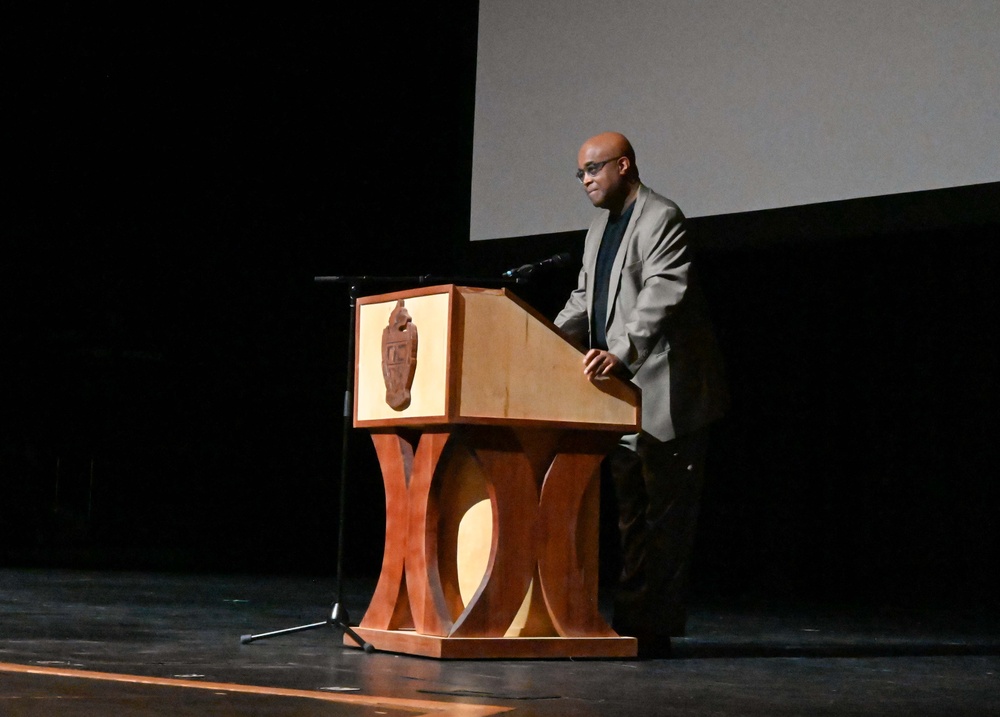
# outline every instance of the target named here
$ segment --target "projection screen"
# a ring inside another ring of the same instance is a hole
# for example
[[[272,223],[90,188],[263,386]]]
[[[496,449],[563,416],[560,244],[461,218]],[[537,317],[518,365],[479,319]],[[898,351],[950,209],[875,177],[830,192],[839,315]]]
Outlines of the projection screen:
[[[480,0],[470,231],[472,240],[536,235],[584,229],[594,213],[574,176],[577,150],[584,139],[608,128],[624,132],[634,143],[642,181],[678,202],[689,217],[703,216],[999,181],[1000,177],[1000,1],[983,0]]]

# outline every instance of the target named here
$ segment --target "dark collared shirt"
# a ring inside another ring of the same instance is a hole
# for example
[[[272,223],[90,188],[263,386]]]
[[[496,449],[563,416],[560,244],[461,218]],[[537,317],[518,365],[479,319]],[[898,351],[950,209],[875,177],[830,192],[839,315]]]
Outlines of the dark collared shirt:
[[[593,284],[594,294],[591,333],[591,348],[607,350],[606,324],[608,300],[615,293],[611,285],[611,270],[622,239],[629,222],[635,204],[634,200],[621,215],[610,215],[602,239],[598,253]],[[615,288],[619,279],[615,277]]]

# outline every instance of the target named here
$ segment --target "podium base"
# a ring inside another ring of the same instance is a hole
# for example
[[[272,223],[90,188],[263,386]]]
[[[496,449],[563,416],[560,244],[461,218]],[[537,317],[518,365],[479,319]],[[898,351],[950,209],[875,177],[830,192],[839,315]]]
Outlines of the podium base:
[[[637,656],[638,643],[635,637],[522,637],[500,638],[473,637],[469,638],[444,637],[419,634],[412,630],[383,630],[370,628],[356,627],[355,631],[378,651],[406,654],[437,659],[549,659],[572,658],[633,658]],[[357,643],[345,637],[344,642],[346,646],[357,647]]]

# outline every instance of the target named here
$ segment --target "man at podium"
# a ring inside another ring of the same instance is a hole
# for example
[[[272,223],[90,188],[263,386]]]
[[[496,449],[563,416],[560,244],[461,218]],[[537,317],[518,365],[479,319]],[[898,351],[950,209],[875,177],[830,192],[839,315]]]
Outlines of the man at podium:
[[[726,411],[728,398],[721,357],[696,276],[680,207],[641,184],[635,153],[627,137],[608,131],[585,141],[579,150],[576,176],[599,213],[588,228],[578,283],[554,323],[585,347],[583,373],[594,382],[614,373],[630,380],[642,389],[641,432],[624,436],[604,463],[614,483],[622,552],[622,568],[614,602],[613,628],[620,634],[638,637],[640,656],[668,652],[670,636],[684,636],[686,620],[685,598],[706,453],[708,426]]]

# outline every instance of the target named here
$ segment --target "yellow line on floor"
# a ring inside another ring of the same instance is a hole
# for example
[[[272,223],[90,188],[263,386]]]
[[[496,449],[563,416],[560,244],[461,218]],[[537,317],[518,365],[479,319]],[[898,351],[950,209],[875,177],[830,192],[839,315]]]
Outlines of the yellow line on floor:
[[[357,705],[380,706],[413,711],[422,715],[433,715],[437,717],[484,717],[514,710],[510,707],[436,702],[424,700],[358,695],[335,694],[317,691],[189,680],[173,678],[164,678],[101,672],[53,667],[0,663],[0,672],[6,672],[89,679],[116,682],[222,691],[273,696],[295,697]]]

